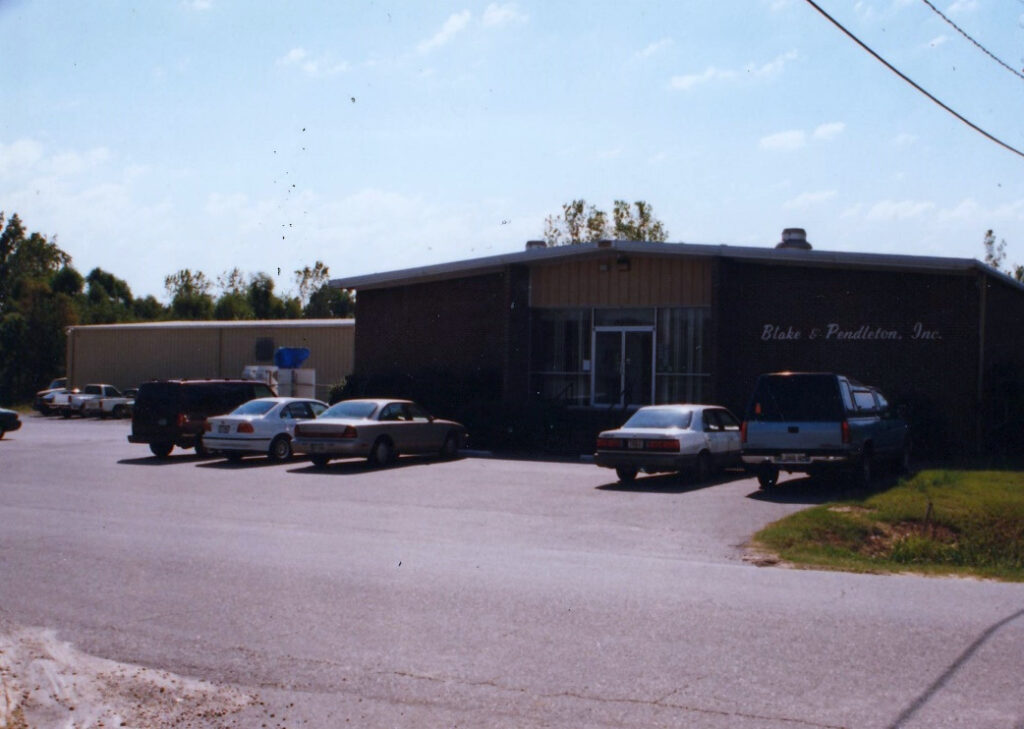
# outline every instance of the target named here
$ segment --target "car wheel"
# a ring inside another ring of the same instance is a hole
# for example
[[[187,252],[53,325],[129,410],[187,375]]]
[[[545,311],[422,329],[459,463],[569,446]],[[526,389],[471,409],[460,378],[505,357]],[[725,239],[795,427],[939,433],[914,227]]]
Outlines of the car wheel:
[[[268,450],[268,457],[274,461],[283,461],[292,457],[291,440],[285,435],[279,435],[272,441]]]
[[[201,437],[196,440],[196,442],[194,446],[194,450],[197,456],[205,456],[209,454],[209,452],[204,445]]]
[[[909,441],[906,441],[902,446],[897,465],[897,473],[900,475],[909,475],[911,471],[911,445]]]
[[[696,466],[696,478],[698,482],[703,483],[710,479],[713,471],[713,465],[710,453],[703,451],[698,456]]]
[[[2,429],[0,429],[0,439],[3,439],[6,431]]]
[[[166,442],[155,442],[149,444],[149,447],[154,456],[158,458],[167,458],[170,454],[173,448],[173,444]]]
[[[372,466],[383,467],[389,464],[394,459],[394,452],[391,442],[384,438],[380,438],[375,442],[368,459]]]
[[[329,462],[330,458],[324,455],[311,455],[311,461],[314,466],[318,468],[323,468],[327,466]]]
[[[765,490],[773,487],[778,483],[779,470],[773,466],[766,464],[758,468],[757,477],[760,488]]]
[[[450,460],[456,458],[458,454],[459,448],[458,436],[454,433],[450,433],[446,438],[440,452],[441,457],[446,460]]]
[[[637,475],[637,469],[633,467],[623,467],[619,466],[615,470],[620,482],[626,484],[632,483],[635,479]]]
[[[120,419],[127,417],[127,409],[125,405],[116,405],[113,411],[113,416]]]

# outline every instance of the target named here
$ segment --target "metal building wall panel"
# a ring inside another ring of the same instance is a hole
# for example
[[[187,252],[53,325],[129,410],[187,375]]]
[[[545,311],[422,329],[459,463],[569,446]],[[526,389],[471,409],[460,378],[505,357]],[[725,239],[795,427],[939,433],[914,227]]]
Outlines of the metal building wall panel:
[[[711,259],[662,258],[647,256],[610,256],[537,265],[531,268],[531,306],[538,308],[707,306],[711,304]]]

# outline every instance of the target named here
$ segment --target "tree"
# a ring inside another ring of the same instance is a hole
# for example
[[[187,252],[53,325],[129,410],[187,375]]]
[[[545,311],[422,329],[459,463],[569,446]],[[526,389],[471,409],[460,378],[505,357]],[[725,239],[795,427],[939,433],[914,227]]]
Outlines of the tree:
[[[214,308],[214,301],[210,293],[211,283],[201,271],[193,272],[189,269],[182,269],[174,274],[165,277],[165,287],[171,299],[170,311],[173,318],[188,320],[208,320],[213,318]]]
[[[1019,282],[1024,283],[1024,265],[1010,265],[1005,270],[1002,268],[1006,257],[1006,242],[1004,238],[997,243],[994,231],[990,229],[986,231],[983,241],[983,246],[985,251],[984,262],[988,265],[997,270],[1005,272]]]
[[[354,316],[355,306],[354,296],[349,291],[331,287],[328,283],[324,283],[321,287],[312,293],[307,304],[303,310],[303,316],[307,318],[347,318]]]
[[[4,224],[4,213],[0,211],[0,259],[0,312],[10,311],[15,288],[20,281],[27,279],[48,279],[62,268],[70,264],[72,258],[57,246],[38,233],[26,234],[24,226],[16,213]]]
[[[321,289],[329,280],[329,268],[321,261],[317,260],[312,268],[307,266],[300,270],[295,270],[294,272],[299,294],[299,300],[304,308],[307,306],[313,293]]]
[[[218,320],[250,320],[256,318],[249,297],[245,276],[239,268],[235,268],[218,276],[217,283],[222,292],[216,303],[214,311],[214,318]]]
[[[605,212],[581,199],[577,199],[562,205],[562,216],[548,216],[545,220],[544,238],[548,245],[576,244],[614,238],[624,240],[664,242],[668,235],[662,223],[653,216],[651,206],[643,201],[635,201],[636,214],[629,204],[621,200],[614,200],[611,221]]]

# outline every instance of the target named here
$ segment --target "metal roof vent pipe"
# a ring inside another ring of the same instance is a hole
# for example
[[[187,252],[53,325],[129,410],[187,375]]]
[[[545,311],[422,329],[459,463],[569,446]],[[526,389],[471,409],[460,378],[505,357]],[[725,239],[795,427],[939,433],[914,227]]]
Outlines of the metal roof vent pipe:
[[[528,240],[525,245],[525,249],[529,251],[529,250],[542,249],[547,247],[546,241],[542,240]]]
[[[795,250],[812,250],[811,244],[807,241],[805,228],[785,228],[782,233],[782,240],[775,247],[776,249]]]

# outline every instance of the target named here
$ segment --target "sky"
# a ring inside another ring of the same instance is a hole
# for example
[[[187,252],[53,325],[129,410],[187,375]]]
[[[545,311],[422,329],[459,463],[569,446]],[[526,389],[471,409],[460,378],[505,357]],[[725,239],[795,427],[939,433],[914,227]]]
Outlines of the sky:
[[[234,268],[273,276],[278,294],[296,293],[294,271],[323,260],[335,278],[521,251],[526,241],[543,237],[545,218],[578,197],[609,212],[615,199],[648,202],[674,242],[773,247],[785,227],[803,227],[816,250],[982,258],[986,230],[1006,241],[1007,263],[1024,263],[1024,157],[995,143],[942,109],[866,52],[805,0],[703,0],[640,2],[233,0],[0,0],[0,211],[20,216],[27,229],[55,239],[83,275],[97,266],[128,281],[134,294],[167,300],[164,278],[183,268],[204,272],[212,280]],[[825,12],[930,94],[1014,150],[1024,150],[1024,0],[875,0],[816,0]]]

